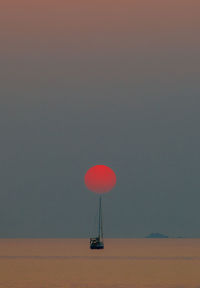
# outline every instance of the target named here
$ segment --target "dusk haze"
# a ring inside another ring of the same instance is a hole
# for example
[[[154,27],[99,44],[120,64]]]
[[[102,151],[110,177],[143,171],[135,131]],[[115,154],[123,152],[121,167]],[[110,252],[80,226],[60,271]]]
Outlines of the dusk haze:
[[[200,288],[200,140],[199,126],[200,115],[200,1],[196,0],[59,0],[0,0],[0,7],[0,220],[0,288]]]

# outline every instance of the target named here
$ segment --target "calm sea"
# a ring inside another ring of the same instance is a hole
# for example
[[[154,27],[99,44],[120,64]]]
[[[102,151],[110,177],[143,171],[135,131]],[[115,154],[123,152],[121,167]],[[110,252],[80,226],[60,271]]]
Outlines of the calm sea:
[[[200,288],[200,239],[105,239],[105,249],[101,251],[90,250],[88,240],[86,239],[28,239],[2,239],[0,242],[0,288],[89,288],[156,288],[161,287],[172,288],[181,288],[185,287],[192,288]]]

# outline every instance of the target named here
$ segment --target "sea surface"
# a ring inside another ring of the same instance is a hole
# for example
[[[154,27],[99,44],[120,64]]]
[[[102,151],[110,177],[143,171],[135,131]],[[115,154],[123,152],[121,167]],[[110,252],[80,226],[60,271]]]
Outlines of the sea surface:
[[[105,239],[105,250],[90,250],[88,240],[89,239],[0,239],[0,288],[89,288],[156,288],[160,287],[167,288],[182,288],[186,287],[191,288],[200,288],[200,239]]]

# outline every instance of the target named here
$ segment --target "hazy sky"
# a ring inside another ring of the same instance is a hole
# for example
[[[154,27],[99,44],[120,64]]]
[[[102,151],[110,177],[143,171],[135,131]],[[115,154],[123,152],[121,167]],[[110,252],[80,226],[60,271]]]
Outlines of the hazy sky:
[[[98,197],[84,187],[84,174],[92,165],[103,164],[110,166],[117,173],[117,184],[115,189],[104,197],[103,202],[105,237],[142,237],[151,232],[159,232],[174,236],[200,237],[200,134],[199,130],[200,114],[200,2],[193,0],[131,0],[100,0],[55,1],[39,0],[2,0],[0,4],[0,182],[0,237],[87,237],[93,228],[94,218],[97,212]]]

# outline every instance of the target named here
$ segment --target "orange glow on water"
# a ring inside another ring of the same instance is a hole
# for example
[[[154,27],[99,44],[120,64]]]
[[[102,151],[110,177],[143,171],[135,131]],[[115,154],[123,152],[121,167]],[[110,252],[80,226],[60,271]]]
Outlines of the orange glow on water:
[[[73,288],[71,287],[104,288],[118,287],[129,288],[169,288],[186,287],[195,288],[199,287],[200,279],[200,239],[105,239],[105,247],[104,251],[90,251],[89,246],[88,239],[0,239],[0,287],[19,288],[35,288],[46,287],[51,288],[58,287]]]

